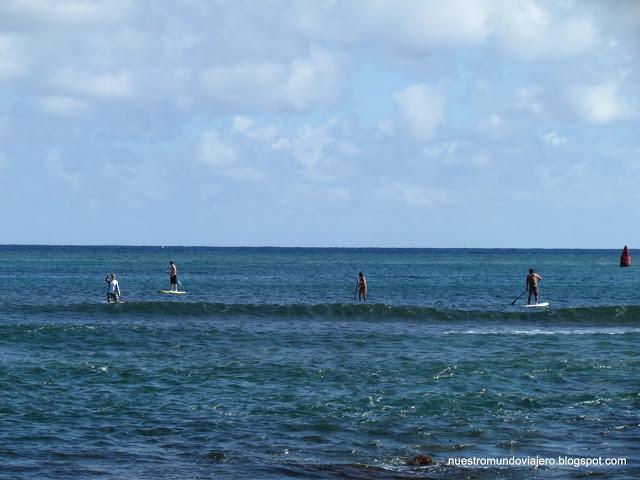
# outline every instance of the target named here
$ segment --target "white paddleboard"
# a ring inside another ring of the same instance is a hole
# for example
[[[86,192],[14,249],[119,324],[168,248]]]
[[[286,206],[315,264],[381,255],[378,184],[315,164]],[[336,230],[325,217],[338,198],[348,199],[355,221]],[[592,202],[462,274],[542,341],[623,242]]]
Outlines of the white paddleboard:
[[[159,293],[166,294],[172,294],[176,295],[187,294],[187,292],[186,291],[182,291],[164,290],[159,290]]]
[[[523,307],[528,308],[545,307],[549,306],[549,302],[544,302],[540,303],[527,305],[522,305]]]
[[[123,300],[118,301],[120,302],[109,302],[105,300],[104,300],[100,303],[105,304],[115,304],[113,305],[122,304],[126,302]]]

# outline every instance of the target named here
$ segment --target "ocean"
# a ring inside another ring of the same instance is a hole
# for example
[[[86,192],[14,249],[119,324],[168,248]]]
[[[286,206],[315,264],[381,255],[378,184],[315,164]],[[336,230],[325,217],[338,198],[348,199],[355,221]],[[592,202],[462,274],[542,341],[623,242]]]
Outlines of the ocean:
[[[0,258],[4,273],[0,313],[0,478],[41,479],[111,478],[116,479],[302,478],[391,479],[640,478],[640,275],[636,267],[619,268],[619,250],[360,249],[24,246],[0,246]],[[512,307],[511,302],[523,291],[529,267],[543,275],[540,300],[551,302],[548,309],[524,309],[525,295]],[[188,295],[164,296],[157,291],[169,288],[167,273],[170,259],[177,263],[178,277]],[[125,304],[104,304],[108,272],[117,274]],[[369,286],[367,304],[353,303],[358,271],[364,272]],[[414,466],[407,463],[418,454],[431,456],[433,465]]]

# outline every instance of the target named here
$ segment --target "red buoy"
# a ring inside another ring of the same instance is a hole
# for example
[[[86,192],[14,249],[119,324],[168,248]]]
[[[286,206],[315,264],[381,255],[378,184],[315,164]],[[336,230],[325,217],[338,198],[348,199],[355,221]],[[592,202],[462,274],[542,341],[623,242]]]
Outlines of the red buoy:
[[[631,265],[631,256],[626,245],[625,245],[620,258],[620,267],[630,267]]]

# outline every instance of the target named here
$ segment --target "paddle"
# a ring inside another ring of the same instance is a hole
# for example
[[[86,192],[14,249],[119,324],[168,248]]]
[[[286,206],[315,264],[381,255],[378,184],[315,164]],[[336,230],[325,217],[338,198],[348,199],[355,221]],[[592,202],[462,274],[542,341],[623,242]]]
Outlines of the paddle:
[[[179,279],[177,279],[177,283],[182,287],[183,287],[183,291],[184,289],[183,285]],[[167,273],[170,273],[170,271],[167,271]]]
[[[359,286],[358,284],[355,288],[354,293],[354,303],[356,300],[356,295],[358,290],[358,286]]]
[[[514,305],[518,299],[520,299],[528,290],[529,289],[525,289],[522,293],[515,298],[511,303],[511,305]]]

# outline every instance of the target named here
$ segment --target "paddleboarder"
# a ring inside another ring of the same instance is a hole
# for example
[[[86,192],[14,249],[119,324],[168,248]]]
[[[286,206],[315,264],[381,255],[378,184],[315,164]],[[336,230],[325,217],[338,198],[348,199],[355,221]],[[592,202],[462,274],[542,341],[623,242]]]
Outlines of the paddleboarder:
[[[170,261],[170,269],[169,271],[171,288],[169,288],[173,291],[178,291],[178,287],[177,270],[176,264],[172,261]]]
[[[359,272],[358,285],[357,283],[358,296],[358,300],[364,302],[362,303],[366,303],[367,287],[367,282],[363,272]]]
[[[529,273],[526,279],[526,289],[528,292],[528,305],[532,304],[531,303],[531,298],[533,293],[535,299],[535,303],[538,304],[539,292],[538,286],[538,282],[542,280],[542,276],[541,276],[534,271],[534,269],[529,269]]]
[[[112,275],[107,275],[106,281],[108,284],[107,302],[109,303],[113,302],[116,303],[120,303],[121,294],[118,281],[117,281],[115,273],[110,274]]]

